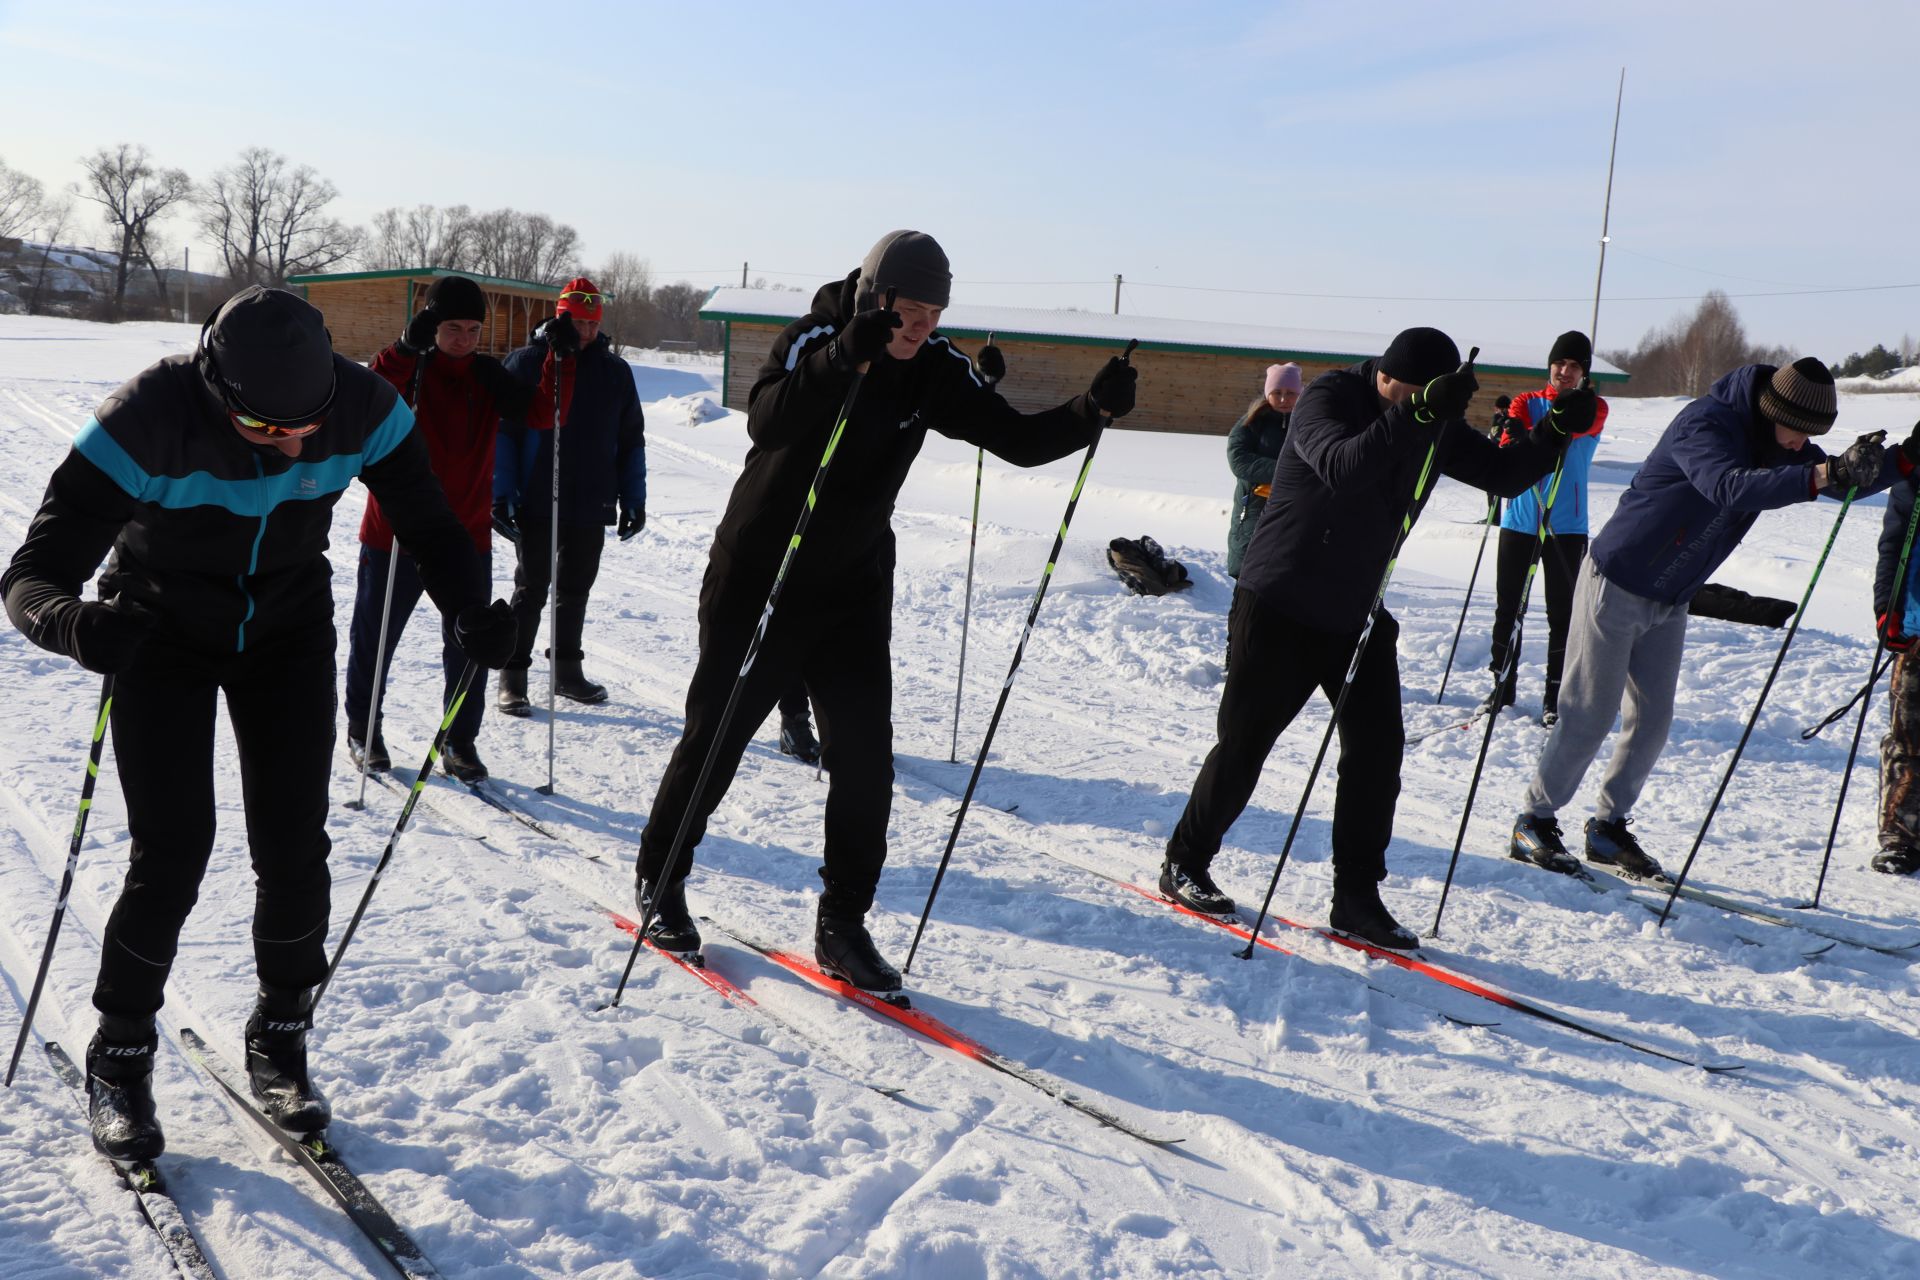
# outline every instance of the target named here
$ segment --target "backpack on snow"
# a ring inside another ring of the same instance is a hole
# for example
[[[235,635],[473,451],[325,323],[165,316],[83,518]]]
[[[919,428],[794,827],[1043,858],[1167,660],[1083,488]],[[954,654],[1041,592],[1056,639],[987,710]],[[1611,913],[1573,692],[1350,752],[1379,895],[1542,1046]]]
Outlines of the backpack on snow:
[[[1108,562],[1125,585],[1136,594],[1157,596],[1188,589],[1192,585],[1188,572],[1180,562],[1168,558],[1158,542],[1143,534],[1139,539],[1114,538],[1110,543],[1107,554]]]

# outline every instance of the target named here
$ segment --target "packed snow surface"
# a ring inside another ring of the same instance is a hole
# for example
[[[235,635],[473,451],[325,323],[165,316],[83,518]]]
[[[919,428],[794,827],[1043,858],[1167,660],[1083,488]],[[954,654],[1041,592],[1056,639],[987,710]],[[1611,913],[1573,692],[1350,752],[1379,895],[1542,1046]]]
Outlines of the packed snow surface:
[[[560,704],[554,796],[544,798],[547,723],[488,715],[478,745],[504,792],[568,837],[555,843],[436,780],[320,1010],[314,1064],[336,1108],[335,1141],[445,1274],[471,1277],[1906,1276],[1920,1275],[1920,1012],[1913,959],[1847,946],[1682,902],[1673,922],[1505,858],[1505,833],[1541,744],[1542,627],[1529,634],[1519,705],[1498,723],[1433,962],[1675,1055],[1741,1070],[1713,1074],[1576,1034],[1270,923],[1289,952],[1235,958],[1236,940],[1089,874],[1090,868],[1146,885],[1213,734],[1230,587],[1222,572],[1230,482],[1219,438],[1112,431],[1103,442],[911,977],[917,1007],[1179,1146],[1156,1149],[818,991],[711,931],[708,960],[780,1021],[746,1012],[646,953],[619,1008],[604,1008],[630,946],[601,908],[630,909],[634,843],[680,723],[707,544],[748,443],[739,413],[701,420],[720,396],[718,364],[641,356],[634,374],[649,413],[650,519],[639,539],[609,544],[590,613],[587,667],[613,694],[603,706]],[[889,867],[871,923],[884,950],[903,958],[1080,460],[1024,472],[987,460],[957,763],[949,763],[974,475],[972,448],[932,438],[899,500],[894,647],[896,770]],[[110,748],[60,945],[19,1077],[0,1102],[0,1276],[160,1276],[168,1264],[127,1194],[89,1148],[80,1107],[47,1070],[42,1038],[84,1048],[101,931],[129,851]],[[1851,511],[1693,874],[1700,885],[1777,907],[1811,896],[1853,725],[1798,736],[1862,683],[1872,651],[1868,593],[1882,501]],[[158,1059],[168,1178],[216,1264],[227,1276],[368,1276],[381,1264],[307,1178],[232,1115],[168,1034]],[[99,680],[5,628],[0,653],[9,706],[0,738],[0,1031],[16,1032],[59,883]],[[192,328],[0,318],[0,530],[17,546],[51,471],[96,402],[151,359],[189,347]],[[776,751],[766,727],[715,817],[690,888],[695,908],[766,939],[808,951],[826,784]],[[1491,565],[1483,567],[1443,705],[1434,702],[1481,533],[1484,497],[1449,481],[1418,526],[1392,588],[1410,732],[1458,721],[1486,691]],[[1784,633],[1694,621],[1672,739],[1636,816],[1641,840],[1673,866],[1685,855]],[[236,767],[225,743],[216,762],[222,830],[162,1013],[235,1055],[252,995],[251,892]],[[1479,745],[1479,732],[1445,732],[1409,748],[1385,900],[1409,925],[1430,925]],[[1825,924],[1920,938],[1920,885],[1869,872],[1880,704],[1873,710],[1823,898]],[[1326,721],[1318,700],[1282,738],[1215,874],[1245,904],[1263,892]],[[1766,515],[1717,580],[1797,601],[1840,509],[1824,501]],[[341,752],[332,815],[335,937],[359,898],[398,811],[398,796],[375,786],[363,812]],[[437,628],[424,612],[408,628],[391,682],[387,738],[402,763],[424,755],[440,689]],[[1679,402],[1616,400],[1594,471],[1595,516],[1603,520]],[[1314,791],[1274,907],[1291,920],[1325,918],[1331,778]],[[1191,568],[1194,590],[1159,600],[1128,595],[1103,563],[1107,539],[1147,533]],[[1915,395],[1846,396],[1836,437],[1914,421]],[[334,549],[342,663],[361,489],[339,504]],[[513,555],[499,544],[494,577],[507,591]],[[1564,820],[1577,834],[1593,784]]]

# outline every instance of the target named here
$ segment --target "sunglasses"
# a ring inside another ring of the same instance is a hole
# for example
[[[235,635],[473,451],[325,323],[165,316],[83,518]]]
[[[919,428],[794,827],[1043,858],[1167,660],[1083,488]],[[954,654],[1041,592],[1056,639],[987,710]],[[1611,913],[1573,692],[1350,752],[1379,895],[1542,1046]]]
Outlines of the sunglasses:
[[[578,291],[570,291],[559,294],[561,302],[576,302],[593,307],[599,307],[605,299],[603,294]]]
[[[229,404],[228,409],[230,420],[243,430],[270,438],[295,438],[307,436],[318,430],[324,424],[324,416],[303,425],[293,426],[267,422],[237,411]]]

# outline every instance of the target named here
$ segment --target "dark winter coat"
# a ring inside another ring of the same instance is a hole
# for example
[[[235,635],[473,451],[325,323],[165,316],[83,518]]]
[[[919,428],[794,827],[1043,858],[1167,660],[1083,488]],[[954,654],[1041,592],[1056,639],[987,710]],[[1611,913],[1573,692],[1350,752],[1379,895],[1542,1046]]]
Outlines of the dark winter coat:
[[[1375,389],[1376,360],[1319,375],[1304,391],[1293,413],[1287,439],[1274,470],[1271,496],[1248,550],[1238,583],[1258,594],[1263,605],[1303,625],[1334,633],[1356,632],[1362,627],[1411,504],[1429,446],[1436,442],[1436,473],[1427,480],[1426,496],[1441,473],[1505,498],[1515,496],[1552,469],[1557,450],[1530,442],[1505,450],[1459,419],[1431,426],[1417,423],[1408,405],[1386,405]]]
[[[1880,532],[1873,593],[1873,605],[1876,618],[1882,618],[1891,611],[1902,618],[1898,633],[1907,636],[1920,635],[1920,617],[1916,617],[1916,593],[1913,588],[1914,577],[1920,573],[1920,554],[1908,553],[1905,582],[1896,596],[1895,579],[1903,549],[1907,546],[1908,527],[1915,506],[1916,486],[1920,474],[1907,476],[1890,486]]]
[[[1796,453],[1776,443],[1774,428],[1759,412],[1758,399],[1775,370],[1771,365],[1747,365],[1722,376],[1705,395],[1684,406],[1639,468],[1614,513],[1592,544],[1590,555],[1609,581],[1635,594],[1668,606],[1687,602],[1736,547],[1762,511],[1814,500],[1814,468],[1828,456],[1811,441]],[[1862,489],[1862,494],[1878,492],[1895,473],[1890,464],[1885,477]]]
[[[884,356],[871,364],[793,565],[783,599],[792,600],[812,590],[850,598],[890,589],[895,556],[890,517],[898,493],[929,430],[977,445],[1018,466],[1038,466],[1083,448],[1092,440],[1099,417],[1084,394],[1053,409],[1022,415],[974,373],[970,358],[935,332],[908,361]],[[716,571],[732,575],[745,591],[765,593],[784,554],[852,380],[829,360],[830,340],[853,314],[856,272],[817,291],[807,315],[787,326],[775,341],[749,394],[748,430],[752,443],[716,533],[711,559]]]
[[[1228,536],[1226,569],[1230,577],[1238,577],[1247,547],[1267,503],[1267,498],[1254,493],[1255,488],[1271,484],[1274,466],[1285,440],[1291,414],[1278,412],[1263,400],[1235,423],[1227,436],[1227,462],[1236,482]]]
[[[465,596],[461,585],[478,577],[474,545],[449,509],[410,411],[390,385],[367,369],[336,354],[337,394],[321,428],[304,439],[297,459],[242,439],[188,355],[163,358],[115,391],[79,431],[0,584],[10,618],[36,645],[72,656],[80,592],[111,549],[98,593],[143,604],[157,616],[157,632],[179,645],[213,654],[241,652],[292,628],[329,626],[334,608],[326,549],[334,504],[357,475],[390,511],[436,605],[449,614],[486,601]]]
[[[631,366],[614,352],[606,334],[600,334],[570,360],[560,361],[559,393],[562,413],[560,518],[563,524],[616,523],[618,501],[637,511],[645,508],[646,486],[644,423]],[[554,370],[543,325],[528,344],[507,355],[505,369],[534,392],[522,418],[503,412],[496,449],[493,496],[510,500],[521,520],[549,521],[552,507],[552,442]]]
[[[433,469],[453,510],[481,551],[491,550],[491,508],[497,428],[501,417],[525,417],[534,390],[508,374],[498,359],[479,353],[456,359],[435,350],[423,358],[404,353],[396,343],[379,352],[369,366],[413,405],[417,429],[426,443]],[[385,552],[393,545],[393,531],[377,499],[369,497],[361,525],[360,542]],[[419,374],[418,399],[413,400],[415,373]]]

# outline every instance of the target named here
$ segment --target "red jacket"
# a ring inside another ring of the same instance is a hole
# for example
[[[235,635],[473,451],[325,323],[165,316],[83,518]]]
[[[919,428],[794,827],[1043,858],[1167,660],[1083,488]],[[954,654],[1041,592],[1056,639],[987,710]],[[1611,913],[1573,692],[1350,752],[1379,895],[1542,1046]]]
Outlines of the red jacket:
[[[427,445],[431,465],[452,510],[482,552],[491,549],[491,504],[496,431],[500,416],[526,413],[526,401],[533,389],[522,386],[493,357],[480,354],[456,359],[434,350],[427,358],[414,410],[416,423]],[[394,386],[405,400],[414,401],[414,378],[419,359],[391,345],[379,352],[371,363],[372,370]],[[381,551],[393,546],[393,531],[376,498],[369,496],[360,530],[361,543]]]

